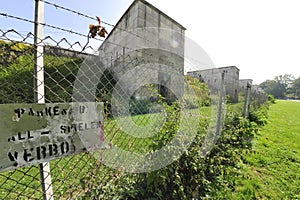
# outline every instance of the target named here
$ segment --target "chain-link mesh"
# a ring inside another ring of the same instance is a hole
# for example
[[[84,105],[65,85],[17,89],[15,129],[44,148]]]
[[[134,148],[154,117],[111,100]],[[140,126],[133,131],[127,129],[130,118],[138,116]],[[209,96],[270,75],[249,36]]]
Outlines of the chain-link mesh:
[[[102,74],[97,81],[97,86],[95,92],[91,92],[90,88],[86,88],[86,93],[79,93],[90,101],[100,101],[105,103],[104,105],[105,137],[108,142],[108,149],[112,146],[121,148],[127,151],[140,152],[145,153],[152,150],[153,140],[127,135],[113,118],[113,109],[111,103],[112,90],[114,89],[116,82],[116,78],[113,73],[109,70],[102,71],[99,67],[97,56],[81,51],[82,45],[78,42],[72,44],[66,39],[55,41],[52,37],[48,36],[42,40],[44,47],[44,69],[45,99],[46,103],[62,103],[72,102],[73,89],[75,80],[78,79],[78,71],[81,65],[87,65],[91,67],[89,72],[85,71],[84,78],[79,78],[86,86],[86,82],[93,82],[93,78],[88,75],[89,73],[93,74],[97,74],[101,71]],[[1,96],[1,104],[27,103],[35,103],[35,89],[34,54],[33,35],[30,33],[26,35],[19,34],[16,30],[1,31],[1,56],[4,58],[1,64],[0,88]],[[63,158],[49,162],[51,165],[52,185],[55,199],[75,198],[88,195],[88,196],[101,197],[101,190],[121,178],[122,171],[109,168],[104,166],[101,158],[96,157],[90,153],[84,153]],[[0,199],[11,199],[15,198],[20,199],[40,199],[44,196],[41,188],[40,169],[38,165],[34,165],[0,173]],[[164,101],[159,95],[166,93],[167,89],[156,84],[146,84],[130,97],[129,104],[130,108],[129,111],[133,118],[134,123],[139,126],[147,125],[150,121],[156,120],[158,126],[161,123],[159,119],[164,117],[160,114],[162,107],[157,103],[152,102]],[[121,58],[125,68],[132,68],[138,66],[148,64],[143,57],[138,57],[128,54],[127,56],[111,60],[112,63],[119,63]],[[192,107],[198,104],[197,100],[190,96],[187,104]],[[141,77],[149,72],[149,68],[139,71]],[[135,97],[139,95],[149,96],[151,98],[139,100]],[[120,91],[120,96],[126,96],[126,91]],[[91,191],[97,191],[96,194],[90,195]],[[206,97],[205,91],[199,91]],[[86,47],[85,50],[93,49],[90,47]],[[105,157],[107,163],[110,157]],[[152,131],[157,131],[155,126]],[[117,164],[115,160],[111,164]],[[151,113],[151,116],[146,114]]]
[[[0,80],[1,104],[24,103],[35,103],[34,95],[35,91],[34,53],[33,34],[24,35],[20,34],[15,30],[1,31],[1,57],[4,58],[1,64],[1,76]],[[93,67],[91,73],[97,74],[97,62],[94,55],[80,51],[82,45],[78,42],[74,44],[70,44],[65,38],[57,42],[49,36],[42,40],[44,47],[44,69],[45,99],[46,103],[68,102],[72,101],[73,86],[81,64],[84,62]],[[76,198],[90,193],[93,189],[97,189],[98,193],[93,195],[98,197],[101,196],[101,188],[105,187],[118,179],[121,172],[104,166],[93,154],[85,153],[58,159],[51,162],[52,185],[55,198],[60,199]],[[110,145],[118,146],[124,149],[139,152],[145,152],[150,151],[151,141],[131,136],[124,137],[124,133],[112,117],[112,111],[110,99],[116,80],[112,73],[108,70],[103,72],[97,85],[96,92],[91,94],[94,101],[100,101],[105,103],[104,109],[105,113],[105,128],[106,138]],[[0,199],[11,199],[15,198],[20,199],[40,199],[44,196],[41,188],[40,169],[38,165],[34,165],[0,173]],[[152,109],[151,112],[155,113],[159,107],[146,107],[154,100],[146,99],[139,101],[131,99],[130,104],[131,108],[130,110],[131,114],[135,115],[134,123],[141,124],[147,124],[150,119],[146,114]],[[126,64],[125,68],[144,64],[147,62],[142,58],[132,58],[129,54],[124,58]],[[150,84],[141,89],[151,96],[151,91],[165,90],[154,84]],[[153,114],[155,118],[160,118],[159,114]],[[92,48],[90,46],[84,49],[87,50]],[[118,62],[118,60],[112,60],[112,62]],[[148,71],[141,71],[142,74]],[[89,88],[86,88],[89,94]]]
[[[71,43],[66,38],[56,39],[50,36],[41,39],[44,49],[43,53],[44,65],[45,103],[95,102],[104,102],[104,120],[105,146],[101,150],[91,151],[56,159],[50,162],[53,192],[55,199],[74,199],[78,198],[109,199],[115,195],[113,190],[124,191],[130,195],[130,187],[124,188],[122,183],[134,180],[129,178],[137,175],[126,172],[145,172],[139,168],[150,169],[152,164],[162,167],[168,156],[185,150],[190,141],[186,139],[195,137],[192,133],[185,134],[183,129],[192,130],[199,130],[199,118],[210,118],[213,114],[211,110],[215,108],[217,113],[223,112],[222,102],[225,97],[223,93],[223,85],[211,86],[210,90],[202,81],[190,76],[183,76],[185,80],[178,78],[177,72],[183,73],[183,58],[176,56],[176,52],[171,52],[155,49],[135,49],[130,37],[134,37],[140,42],[152,46],[152,42],[142,36],[147,34],[154,35],[153,30],[147,30],[141,34],[139,30],[132,32],[126,29],[126,24],[118,30],[130,36],[123,40],[105,41],[101,49],[95,49],[87,44],[83,44],[79,42]],[[16,30],[0,30],[0,104],[36,103],[35,95],[36,91],[36,74],[34,68],[35,59],[34,57],[35,45],[33,45],[34,37],[33,33],[21,34]],[[39,164],[28,166],[5,171],[0,173],[0,199],[42,199],[44,194],[41,185],[41,169]],[[181,142],[181,151],[171,146],[163,156],[149,153],[160,149],[164,144],[159,141],[166,140],[174,145]],[[145,166],[141,166],[141,158],[136,154],[127,154],[126,152],[146,154]],[[172,66],[166,70],[159,66],[159,73],[156,66],[148,63],[156,63]],[[251,101],[258,100],[257,105],[265,101],[264,95],[260,95],[261,99],[255,96]],[[211,129],[221,125],[221,114],[217,117],[216,124]],[[183,34],[176,35],[172,33],[171,38],[184,38]],[[215,135],[208,134],[211,139],[211,143],[216,142]],[[75,34],[65,29],[47,26]],[[171,43],[171,46],[177,46],[181,43]],[[127,152],[114,151],[119,148]],[[135,77],[134,81],[130,84],[131,77]],[[51,2],[43,1],[51,6]],[[139,187],[132,183],[131,187]],[[140,81],[145,83],[135,85]],[[123,38],[119,34],[115,37]],[[161,39],[162,43],[169,43]],[[138,67],[135,71],[129,70]],[[172,161],[179,158],[175,156]],[[174,133],[179,133],[177,138]],[[80,15],[90,18],[88,15]],[[118,50],[106,50],[110,48]]]
[[[34,79],[35,75],[34,70],[34,47],[32,43],[33,39],[33,34],[23,35],[14,30],[5,31],[1,30],[1,56],[3,59],[1,65],[1,76],[0,80],[1,90],[1,104],[18,103],[34,103]],[[46,37],[43,41],[44,45],[45,79],[45,95],[46,103],[63,102],[70,102],[72,93],[72,85],[81,62],[88,54],[81,52],[75,51],[77,45],[82,48],[79,43],[71,44],[65,39],[57,42],[50,37]],[[88,177],[93,175],[93,169],[97,162],[94,158],[85,153],[75,156],[64,158],[51,162],[53,190],[56,197],[60,198],[64,197],[66,198],[75,197],[84,192],[86,186],[82,181]],[[41,199],[43,195],[42,193],[40,179],[40,170],[38,165],[31,166],[5,172],[0,174],[0,199]],[[61,44],[68,48],[60,48]]]

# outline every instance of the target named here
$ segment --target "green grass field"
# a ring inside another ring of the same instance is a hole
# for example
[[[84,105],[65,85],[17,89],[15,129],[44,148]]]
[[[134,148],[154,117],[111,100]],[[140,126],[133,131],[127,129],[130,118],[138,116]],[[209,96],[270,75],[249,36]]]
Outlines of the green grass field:
[[[253,151],[245,150],[241,156],[241,162],[237,169],[240,172],[238,176],[229,177],[235,186],[234,191],[225,189],[215,196],[227,199],[300,199],[300,193],[300,102],[284,101],[278,101],[270,106],[268,124],[261,128],[253,140]],[[110,177],[119,172],[102,165],[90,154],[80,154],[51,162],[52,170],[52,177],[55,196],[67,199],[87,192],[87,188],[92,188],[99,185],[107,185],[111,181]],[[13,198],[26,199],[30,194],[32,198],[40,198],[41,196],[39,181],[39,174],[37,166],[7,172],[0,174],[0,183],[3,183],[0,193],[0,198]],[[149,151],[149,144],[151,144],[151,140],[140,139],[123,133],[115,120],[106,120],[105,130],[108,134],[107,139],[112,141],[113,144],[132,151],[141,152]],[[153,114],[151,115],[138,115],[131,117],[134,124],[141,126],[147,126],[154,119],[160,118],[159,114]],[[192,118],[196,115],[200,117],[210,116],[211,107],[205,107],[198,110],[188,110],[186,119]],[[240,109],[240,106],[234,104],[233,109]],[[6,197],[8,190],[11,190],[11,194]]]
[[[300,102],[284,101],[278,101],[273,105],[271,105],[269,112],[269,122],[262,129],[253,141],[253,152],[246,152],[242,155],[244,163],[241,172],[242,176],[235,180],[238,186],[233,194],[230,194],[231,199],[300,199]]]

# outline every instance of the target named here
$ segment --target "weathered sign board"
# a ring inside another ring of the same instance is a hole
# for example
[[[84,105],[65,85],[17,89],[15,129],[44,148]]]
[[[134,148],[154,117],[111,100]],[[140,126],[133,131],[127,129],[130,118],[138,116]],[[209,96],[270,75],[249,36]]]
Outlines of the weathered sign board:
[[[37,104],[4,104],[0,105],[0,172],[16,168],[44,162],[94,149],[103,148],[104,144],[103,115],[103,103],[99,102],[77,102],[75,103]]]

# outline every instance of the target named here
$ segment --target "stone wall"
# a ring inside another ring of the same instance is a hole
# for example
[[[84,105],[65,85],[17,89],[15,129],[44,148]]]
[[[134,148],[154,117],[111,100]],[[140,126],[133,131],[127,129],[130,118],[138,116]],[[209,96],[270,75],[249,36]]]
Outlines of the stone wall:
[[[45,55],[58,56],[76,58],[86,59],[92,57],[90,56],[94,56],[93,55],[81,52],[76,51],[74,50],[66,49],[58,47],[52,46],[44,46],[44,51]]]

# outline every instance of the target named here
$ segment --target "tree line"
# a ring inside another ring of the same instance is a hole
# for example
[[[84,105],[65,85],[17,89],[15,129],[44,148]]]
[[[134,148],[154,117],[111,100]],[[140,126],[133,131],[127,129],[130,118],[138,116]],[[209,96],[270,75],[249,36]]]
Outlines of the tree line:
[[[277,76],[272,80],[267,80],[261,83],[260,86],[265,92],[274,96],[275,98],[280,99],[288,99],[286,98],[293,99],[300,99],[300,77],[296,78],[293,75],[289,74],[284,74],[286,75],[281,75]]]

